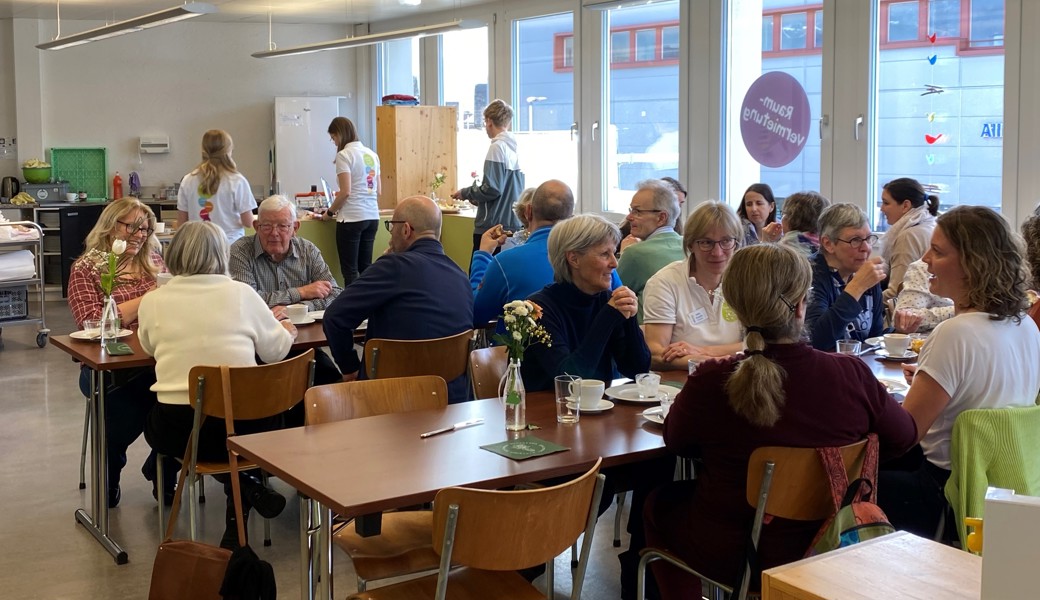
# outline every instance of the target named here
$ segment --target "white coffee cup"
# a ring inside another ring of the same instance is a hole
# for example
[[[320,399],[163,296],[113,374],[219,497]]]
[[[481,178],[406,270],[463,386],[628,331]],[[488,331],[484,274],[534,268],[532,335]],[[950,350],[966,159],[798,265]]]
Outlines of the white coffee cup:
[[[287,306],[285,312],[286,316],[292,323],[297,324],[301,323],[306,320],[308,311],[306,304],[293,304]]]
[[[605,384],[602,380],[588,379],[582,379],[580,387],[579,402],[581,410],[589,410],[598,408],[603,396],[605,389]]]
[[[66,193],[65,195],[66,197],[66,201],[71,203],[72,202],[77,202],[78,200],[78,194],[76,193]]]
[[[904,356],[909,348],[910,338],[907,334],[895,333],[890,333],[883,336],[883,340],[885,348],[889,355],[899,357]]]
[[[170,281],[174,276],[172,273],[166,272],[161,272],[156,275],[157,284],[156,282],[156,287],[161,287]]]
[[[165,229],[166,225],[165,222],[156,222],[154,226],[154,234],[161,234],[165,233]]]

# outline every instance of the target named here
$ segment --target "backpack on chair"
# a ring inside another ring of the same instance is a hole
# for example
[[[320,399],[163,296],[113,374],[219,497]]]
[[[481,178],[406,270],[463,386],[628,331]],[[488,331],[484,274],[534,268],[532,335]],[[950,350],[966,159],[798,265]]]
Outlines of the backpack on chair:
[[[818,452],[830,479],[831,492],[836,513],[823,524],[806,553],[806,558],[895,532],[883,511],[875,504],[878,461],[878,443],[876,434],[869,434],[866,447],[861,477],[849,484],[848,476],[838,448],[817,448]]]

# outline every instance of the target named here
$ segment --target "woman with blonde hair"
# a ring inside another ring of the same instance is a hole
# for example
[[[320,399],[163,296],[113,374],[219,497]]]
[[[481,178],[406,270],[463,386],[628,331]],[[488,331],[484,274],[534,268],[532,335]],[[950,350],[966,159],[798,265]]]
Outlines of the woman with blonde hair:
[[[239,173],[232,157],[233,143],[231,136],[223,130],[209,130],[204,134],[202,142],[202,162],[182,179],[177,197],[178,219],[181,224],[191,221],[206,221],[214,223],[224,231],[229,244],[243,236],[245,228],[253,226],[253,212],[257,205],[249,184],[245,177]]]
[[[341,271],[345,286],[357,279],[372,263],[373,248],[378,226],[379,212],[378,197],[381,192],[380,160],[377,154],[362,144],[352,121],[342,116],[333,119],[328,128],[328,133],[337,150],[335,161],[339,189],[322,219],[336,219],[336,239]]]
[[[76,325],[82,329],[86,320],[101,319],[106,297],[101,287],[101,272],[108,269],[107,257],[117,239],[127,246],[118,259],[118,279],[111,292],[123,329],[136,326],[139,307],[143,297],[156,287],[156,274],[165,268],[154,233],[155,217],[150,208],[134,197],[125,197],[107,205],[85,241],[86,251],[72,264],[67,294],[69,307]],[[115,507],[121,498],[120,473],[127,460],[126,450],[142,432],[147,414],[157,398],[148,388],[155,382],[154,369],[147,368],[119,370],[117,376],[109,377],[105,392],[105,419],[107,435],[107,495],[109,507]],[[92,397],[90,368],[82,365],[79,386],[85,396]],[[142,467],[146,478],[154,481],[154,452]],[[171,483],[164,488],[173,492]]]
[[[746,330],[746,355],[703,363],[688,379],[664,422],[664,439],[669,450],[679,456],[699,458],[703,465],[696,480],[666,483],[649,497],[644,513],[648,546],[669,550],[706,577],[730,586],[739,585],[754,511],[746,502],[746,480],[749,457],[758,446],[783,446],[809,448],[847,445],[861,440],[869,433],[878,433],[882,456],[898,456],[913,444],[916,431],[910,415],[903,411],[865,364],[856,357],[817,351],[801,339],[812,273],[801,251],[781,244],[759,244],[738,250],[730,261],[722,285],[724,295]],[[764,524],[757,553],[762,570],[802,558],[821,524],[775,518]],[[660,561],[652,564],[662,599],[689,597],[689,589],[700,589],[699,580]],[[752,573],[751,590],[758,590],[760,577]]]
[[[721,289],[722,275],[744,235],[740,219],[727,204],[711,201],[697,205],[686,222],[682,243],[688,258],[668,264],[649,279],[643,291],[645,337],[651,352],[653,368],[669,370],[686,369],[689,361],[730,355],[742,349],[741,326],[735,315],[726,305]]]

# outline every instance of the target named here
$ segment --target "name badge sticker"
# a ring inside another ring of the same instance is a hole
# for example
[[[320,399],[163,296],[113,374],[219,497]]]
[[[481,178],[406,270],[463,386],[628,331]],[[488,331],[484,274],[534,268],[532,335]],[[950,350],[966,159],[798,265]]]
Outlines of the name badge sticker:
[[[708,319],[707,311],[703,308],[699,308],[692,313],[691,318],[694,324],[700,324]]]

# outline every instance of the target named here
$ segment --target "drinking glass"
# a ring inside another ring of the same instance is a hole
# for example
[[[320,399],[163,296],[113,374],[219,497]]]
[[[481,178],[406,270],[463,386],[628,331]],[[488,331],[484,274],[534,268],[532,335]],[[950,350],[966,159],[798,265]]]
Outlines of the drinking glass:
[[[642,401],[649,398],[656,398],[661,379],[660,374],[651,372],[649,373],[641,373],[636,376],[636,381],[639,397]]]
[[[660,393],[659,398],[660,402],[662,419],[667,418],[670,408],[673,403],[674,399],[670,397],[667,393]]]
[[[567,424],[578,423],[580,418],[580,392],[582,380],[577,376],[564,374],[554,377],[555,385],[557,417],[558,423]]]
[[[837,352],[843,354],[858,355],[861,350],[861,342],[857,340],[844,339],[842,340],[837,340],[836,345]]]

